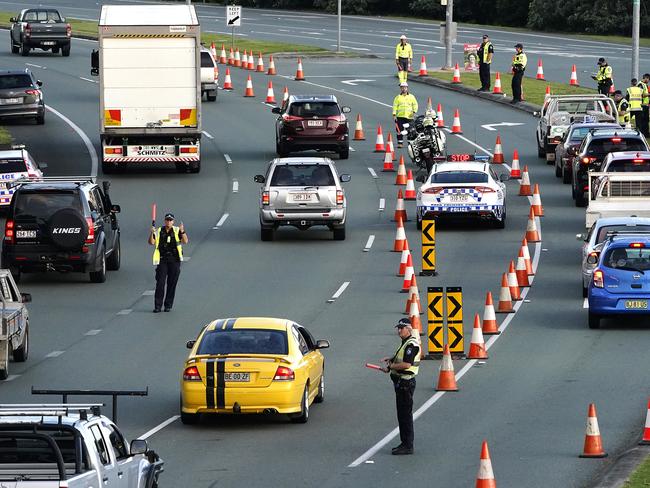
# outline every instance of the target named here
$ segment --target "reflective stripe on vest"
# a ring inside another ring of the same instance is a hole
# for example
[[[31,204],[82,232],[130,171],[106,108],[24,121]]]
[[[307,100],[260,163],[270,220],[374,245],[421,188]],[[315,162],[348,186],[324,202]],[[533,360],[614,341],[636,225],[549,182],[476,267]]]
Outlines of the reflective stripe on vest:
[[[642,108],[642,92],[641,88],[635,86],[627,88],[627,93],[629,97],[630,111],[640,111]]]
[[[602,82],[608,79],[611,79],[612,75],[612,70],[611,66],[601,66],[596,77],[597,82]]]
[[[512,65],[515,66],[520,65],[524,70],[527,64],[527,56],[526,54],[522,52],[523,53],[516,54],[513,56],[513,60]]]
[[[403,363],[405,350],[408,345],[414,346],[419,348],[412,365],[405,370],[397,371],[392,370],[390,374],[404,378],[411,378],[418,374],[421,355],[421,348],[417,338],[411,335],[407,341],[402,344],[396,353],[392,361],[394,363]]]
[[[395,97],[393,105],[393,112],[396,117],[412,119],[414,115],[418,110],[418,106],[416,98],[410,94],[404,95],[400,94]]]
[[[156,266],[160,263],[160,252],[159,247],[161,228],[158,228],[155,237],[153,257],[153,265]],[[179,227],[173,226],[174,235],[176,240],[178,254],[180,261],[183,261],[183,254],[181,241],[179,233]]]

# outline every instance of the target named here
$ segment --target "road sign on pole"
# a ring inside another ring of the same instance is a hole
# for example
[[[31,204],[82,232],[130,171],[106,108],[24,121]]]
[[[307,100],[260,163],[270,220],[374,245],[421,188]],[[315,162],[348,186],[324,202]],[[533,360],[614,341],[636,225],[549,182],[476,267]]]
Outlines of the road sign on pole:
[[[433,276],[437,275],[436,268],[435,234],[435,220],[426,220],[422,219],[422,231],[421,235],[422,247],[422,270],[419,274],[422,276]]]
[[[242,7],[237,5],[227,5],[226,8],[226,22],[228,27],[241,27],[241,19]]]

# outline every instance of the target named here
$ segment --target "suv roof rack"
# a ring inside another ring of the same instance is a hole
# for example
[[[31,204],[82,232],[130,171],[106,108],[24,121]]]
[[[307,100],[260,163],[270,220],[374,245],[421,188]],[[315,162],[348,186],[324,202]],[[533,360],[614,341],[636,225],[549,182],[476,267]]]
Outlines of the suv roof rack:
[[[606,232],[606,237],[609,238],[621,237],[622,238],[626,237],[641,236],[645,237],[650,236],[650,230],[645,231],[641,230],[615,230]]]
[[[26,184],[30,184],[63,182],[67,182],[81,184],[90,182],[95,184],[96,178],[95,176],[49,176],[47,177],[41,177],[33,179],[28,177],[24,177],[13,180],[7,183],[7,186],[11,188]]]
[[[66,404],[62,404],[0,404],[0,416],[24,417],[27,416],[33,417],[34,416],[42,417],[49,416],[54,416],[58,417],[67,416],[71,413],[78,413],[82,419],[86,419],[88,411],[95,415],[101,415],[100,408],[106,405],[102,403],[84,403]]]

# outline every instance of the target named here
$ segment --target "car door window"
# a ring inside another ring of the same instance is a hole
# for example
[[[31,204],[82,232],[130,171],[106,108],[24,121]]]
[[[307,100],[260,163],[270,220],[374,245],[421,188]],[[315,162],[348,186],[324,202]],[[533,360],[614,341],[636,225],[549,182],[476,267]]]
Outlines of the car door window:
[[[91,193],[95,201],[96,207],[97,205],[97,210],[101,216],[106,215],[106,210],[104,207],[104,203],[100,193],[98,189],[96,188],[91,191]]]
[[[17,298],[12,291],[10,284],[6,278],[0,278],[0,286],[3,298],[8,302],[16,302]]]
[[[316,343],[313,337],[304,327],[297,325],[296,326],[298,330],[298,331],[304,340],[309,350],[311,350],[315,349],[315,345]]]
[[[298,344],[299,349],[302,355],[306,355],[309,351],[310,350],[308,345],[301,333],[298,330],[296,326],[292,327],[292,332]]]
[[[104,423],[104,427],[106,428],[109,433],[109,441],[112,446],[117,459],[118,460],[128,458],[129,455],[124,437],[121,433],[117,428],[117,427],[111,424]]]
[[[99,425],[92,425],[89,429],[93,437],[96,449],[98,453],[100,461],[103,465],[107,465],[111,463],[109,453],[106,442],[101,432]]]

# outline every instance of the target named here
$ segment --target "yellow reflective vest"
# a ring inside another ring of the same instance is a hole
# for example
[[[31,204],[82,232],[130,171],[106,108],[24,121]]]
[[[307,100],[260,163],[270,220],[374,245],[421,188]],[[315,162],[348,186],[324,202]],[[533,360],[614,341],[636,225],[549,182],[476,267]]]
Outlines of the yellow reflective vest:
[[[407,369],[398,371],[394,370],[391,370],[391,376],[396,376],[400,378],[406,378],[406,379],[415,377],[418,373],[421,356],[421,348],[417,338],[415,336],[411,336],[404,342],[403,342],[391,361],[393,363],[399,363],[404,361],[404,354],[407,347],[410,346],[418,347],[418,351],[411,366]]]
[[[413,52],[410,43],[405,43],[403,46],[401,42],[396,45],[395,59],[404,58],[412,59],[413,57]]]
[[[642,105],[647,107],[650,103],[650,94],[648,91],[648,85],[644,82],[642,81],[638,83],[637,87],[641,89],[642,91]]]
[[[492,59],[490,49],[491,47],[493,51],[493,47],[492,42],[488,41],[482,44],[477,51],[477,54],[479,54],[479,61],[483,64],[491,64]]]
[[[512,66],[515,71],[522,71],[526,68],[527,62],[527,55],[523,52],[516,54],[513,57]]]
[[[630,111],[642,111],[642,97],[643,99],[642,89],[637,86],[632,86],[627,88],[628,99],[630,107]]]
[[[621,126],[626,126],[630,121],[629,104],[626,99],[622,99],[619,103],[617,107],[618,113],[618,121]]]
[[[610,66],[600,66],[599,70],[596,76],[596,80],[598,83],[602,83],[608,79],[612,80],[612,67]]]
[[[156,231],[155,235],[155,239],[153,256],[152,260],[155,267],[160,263],[160,252],[159,248],[160,240],[161,228],[159,227]],[[183,261],[183,254],[181,241],[181,237],[179,233],[179,227],[173,226],[172,228],[175,236],[178,254],[180,261]]]
[[[401,118],[412,119],[414,118],[414,114],[418,112],[418,104],[416,98],[411,94],[400,94],[395,97],[393,105],[393,117],[397,117]]]

